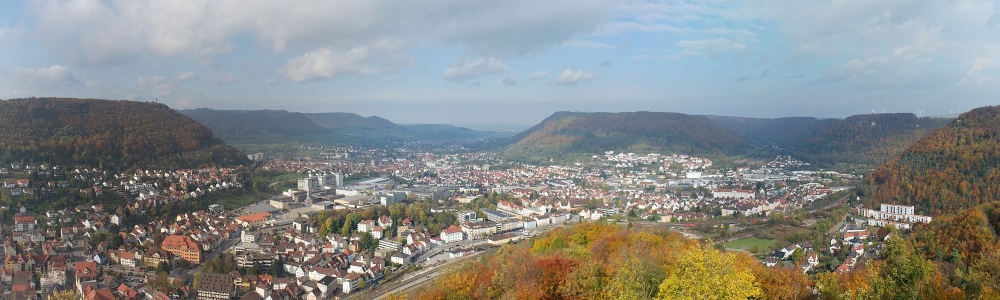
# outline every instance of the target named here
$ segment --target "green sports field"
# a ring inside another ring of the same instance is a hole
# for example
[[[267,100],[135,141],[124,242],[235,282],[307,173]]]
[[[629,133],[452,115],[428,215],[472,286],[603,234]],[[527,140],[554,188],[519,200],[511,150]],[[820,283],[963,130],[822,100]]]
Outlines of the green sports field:
[[[722,244],[725,248],[749,250],[753,249],[754,246],[757,246],[758,250],[762,252],[770,249],[774,249],[778,246],[774,241],[756,238],[745,238],[741,239],[732,241]]]

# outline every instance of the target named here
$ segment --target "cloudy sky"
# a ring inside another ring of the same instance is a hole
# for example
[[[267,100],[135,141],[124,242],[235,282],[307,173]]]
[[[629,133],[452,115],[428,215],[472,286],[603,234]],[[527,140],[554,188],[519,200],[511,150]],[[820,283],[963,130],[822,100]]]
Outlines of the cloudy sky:
[[[843,0],[677,1],[655,2],[622,0],[382,1],[148,0],[28,0],[0,2],[0,98],[55,96],[159,101],[175,108],[276,109],[305,112],[346,112],[381,116],[399,123],[499,124],[533,124],[556,111],[656,111],[761,117],[801,116],[844,117],[873,111],[906,112],[926,111],[926,116],[1000,103],[1000,4],[993,0]]]

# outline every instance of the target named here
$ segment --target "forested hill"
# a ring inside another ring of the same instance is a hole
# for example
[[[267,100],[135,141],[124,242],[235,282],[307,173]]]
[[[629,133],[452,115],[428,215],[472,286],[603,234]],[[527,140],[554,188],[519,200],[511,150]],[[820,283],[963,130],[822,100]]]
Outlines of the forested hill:
[[[749,142],[739,133],[718,125],[707,118],[676,113],[654,112],[596,113],[557,112],[532,128],[512,138],[513,143],[504,150],[506,155],[531,160],[546,160],[550,158],[564,158],[576,155],[602,153],[606,151],[656,152],[679,153],[710,156],[712,157],[743,154],[749,149]]]
[[[365,117],[352,113],[334,112],[332,113],[309,113],[305,115],[319,126],[329,129],[340,131],[346,134],[370,134],[397,135],[405,133],[406,129],[386,119],[377,116]]]
[[[946,126],[927,135],[900,154],[873,171],[866,180],[874,186],[873,194],[867,202],[872,208],[881,203],[914,205],[920,213],[935,215],[957,212],[984,203],[1000,200],[1000,107],[990,106],[975,109],[961,115]]]
[[[909,113],[897,113],[893,114],[868,114],[851,116],[835,123],[795,151],[793,155],[801,159],[821,165],[848,164],[870,165],[876,166],[901,153],[915,142],[933,131],[946,125],[951,119],[931,118],[918,118],[914,115]]]
[[[265,144],[295,142],[328,142],[346,139],[346,136],[331,131],[316,124],[306,114],[279,110],[217,110],[201,108],[203,109],[181,110],[182,113],[200,122],[212,130],[216,135],[230,143],[237,145],[254,144]]]
[[[145,102],[84,99],[32,98],[0,101],[0,161],[18,161],[59,164],[84,165],[114,170],[133,168],[187,168],[212,165],[229,166],[245,163],[247,158],[244,154],[215,137],[208,128],[162,104]]]
[[[394,141],[442,141],[471,139],[484,137],[488,134],[466,128],[449,125],[439,124],[400,125],[377,116],[364,117],[351,113],[335,112],[337,113],[311,113],[305,114],[317,124],[325,128],[348,135],[372,139],[380,139]]]
[[[302,113],[279,110],[218,110],[201,108],[180,111],[211,128],[221,138],[240,147],[255,149],[271,144],[294,142],[344,144],[374,146],[416,141],[448,141],[472,139],[486,136],[488,134],[469,129],[447,125],[400,125],[376,116],[364,117],[351,113]]]
[[[819,119],[811,117],[790,117],[769,119],[763,118],[753,118],[722,116],[704,116],[720,125],[743,134],[756,146],[777,150],[786,149],[786,150],[797,149],[825,131],[841,120],[835,119]]]

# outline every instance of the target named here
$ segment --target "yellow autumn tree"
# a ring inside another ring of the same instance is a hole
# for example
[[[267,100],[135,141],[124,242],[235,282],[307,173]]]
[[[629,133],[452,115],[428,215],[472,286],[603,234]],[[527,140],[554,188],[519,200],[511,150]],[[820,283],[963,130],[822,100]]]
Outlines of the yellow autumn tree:
[[[635,255],[631,255],[618,259],[616,263],[618,267],[614,274],[611,278],[604,290],[605,295],[600,298],[611,299],[630,300],[649,299],[657,294],[658,285],[664,279],[662,267],[653,263],[653,259],[646,257],[639,258]]]
[[[681,252],[676,266],[668,271],[668,277],[660,284],[658,299],[707,299],[711,300],[744,299],[763,296],[760,286],[751,270],[741,264],[736,253],[724,253],[706,246],[688,248]]]
[[[1000,248],[986,254],[970,268],[969,283],[972,288],[979,290],[979,295],[981,299],[1000,299]]]
[[[47,299],[54,300],[76,300],[80,298],[75,290],[63,290],[65,291],[61,291],[53,292],[52,295]]]

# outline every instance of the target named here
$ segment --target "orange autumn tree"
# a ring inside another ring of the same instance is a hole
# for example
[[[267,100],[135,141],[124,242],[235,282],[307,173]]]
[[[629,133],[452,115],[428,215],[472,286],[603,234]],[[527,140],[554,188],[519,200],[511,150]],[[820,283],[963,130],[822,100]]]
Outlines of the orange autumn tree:
[[[759,263],[745,254],[723,253],[663,229],[633,228],[598,222],[556,229],[529,242],[502,246],[495,254],[480,258],[454,270],[436,283],[410,296],[416,299],[653,299],[661,296],[664,285],[669,275],[684,273],[677,270],[691,267],[690,254],[697,252],[703,257],[724,259],[712,265],[726,264],[732,272],[758,291],[749,295],[766,296],[753,278]]]

